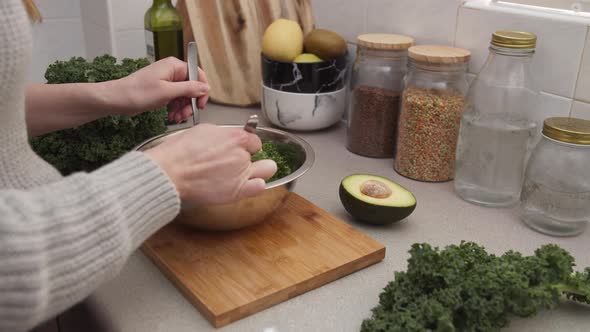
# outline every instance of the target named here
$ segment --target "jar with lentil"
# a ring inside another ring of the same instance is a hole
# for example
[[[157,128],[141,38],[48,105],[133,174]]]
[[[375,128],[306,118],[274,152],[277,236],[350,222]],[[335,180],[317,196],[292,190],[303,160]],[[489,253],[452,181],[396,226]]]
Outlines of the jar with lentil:
[[[421,45],[408,48],[408,72],[404,80],[404,89],[402,94],[394,168],[399,174],[412,179],[430,182],[441,182],[453,179],[455,162],[455,153],[461,116],[465,105],[465,96],[468,86],[466,78],[466,71],[470,55],[468,50],[452,47],[432,45]]]
[[[364,34],[357,37],[357,56],[352,69],[350,85],[350,97],[347,130],[347,149],[353,153],[369,157],[382,158],[392,157],[394,155],[400,99],[403,78],[406,72],[407,64],[407,49],[414,43],[411,37],[389,34]]]

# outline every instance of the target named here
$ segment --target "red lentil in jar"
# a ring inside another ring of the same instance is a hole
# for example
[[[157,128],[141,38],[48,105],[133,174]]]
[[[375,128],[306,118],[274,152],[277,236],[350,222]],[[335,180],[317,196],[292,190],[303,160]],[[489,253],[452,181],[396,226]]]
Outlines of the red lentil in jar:
[[[394,163],[394,169],[401,175],[420,181],[439,182],[451,180],[454,175],[455,155],[461,116],[465,106],[465,95],[467,88],[465,74],[470,54],[467,50],[449,47],[424,45],[411,47],[409,51],[409,68],[403,93],[398,128],[398,136],[396,144],[396,157]]]
[[[349,151],[362,156],[377,158],[388,158],[393,157],[395,148],[395,140],[397,136],[397,123],[400,105],[400,97],[403,86],[402,81],[406,72],[407,64],[407,49],[414,43],[411,37],[389,34],[364,34],[357,37],[357,56],[353,66],[350,85],[351,90],[349,104],[350,109],[347,130],[347,147]]]

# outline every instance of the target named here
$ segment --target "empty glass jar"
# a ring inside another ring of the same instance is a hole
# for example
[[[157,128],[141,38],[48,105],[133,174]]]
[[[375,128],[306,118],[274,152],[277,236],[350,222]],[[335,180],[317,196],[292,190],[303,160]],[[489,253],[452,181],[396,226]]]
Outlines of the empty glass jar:
[[[572,118],[550,118],[545,120],[541,140],[534,149],[526,169],[525,178],[520,198],[519,212],[522,220],[530,227],[540,232],[556,236],[572,236],[582,233],[590,220],[590,121]]]

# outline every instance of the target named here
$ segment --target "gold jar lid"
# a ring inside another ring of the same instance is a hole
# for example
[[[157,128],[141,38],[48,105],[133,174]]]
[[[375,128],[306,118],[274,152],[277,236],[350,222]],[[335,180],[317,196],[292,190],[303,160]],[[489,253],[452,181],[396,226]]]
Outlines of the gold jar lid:
[[[590,145],[590,121],[576,118],[560,117],[552,117],[554,118],[549,118],[544,121],[543,134],[548,137],[562,142],[586,145]]]
[[[419,62],[434,64],[446,64],[465,63],[469,61],[471,53],[468,50],[459,48],[437,45],[419,45],[410,47],[408,51],[408,56],[412,59]]]
[[[529,32],[508,30],[498,30],[492,34],[491,44],[495,46],[506,48],[517,49],[527,49],[536,47],[537,36],[534,34]]]
[[[410,37],[401,35],[391,34],[380,34],[374,33],[372,34],[365,34],[357,36],[357,44],[360,46],[372,49],[383,50],[404,50],[410,48],[414,43],[414,39]]]

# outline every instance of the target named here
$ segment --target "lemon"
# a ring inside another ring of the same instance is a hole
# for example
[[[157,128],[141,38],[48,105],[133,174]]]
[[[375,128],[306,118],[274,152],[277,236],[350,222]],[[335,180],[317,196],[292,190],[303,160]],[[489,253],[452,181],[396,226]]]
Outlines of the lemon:
[[[268,26],[263,35],[262,44],[262,53],[270,59],[281,62],[292,62],[296,57],[302,53],[303,47],[303,33],[299,24],[295,21],[284,19],[278,19]]]
[[[323,60],[314,54],[310,53],[302,53],[293,60],[293,62],[300,63],[307,63],[322,62]]]

